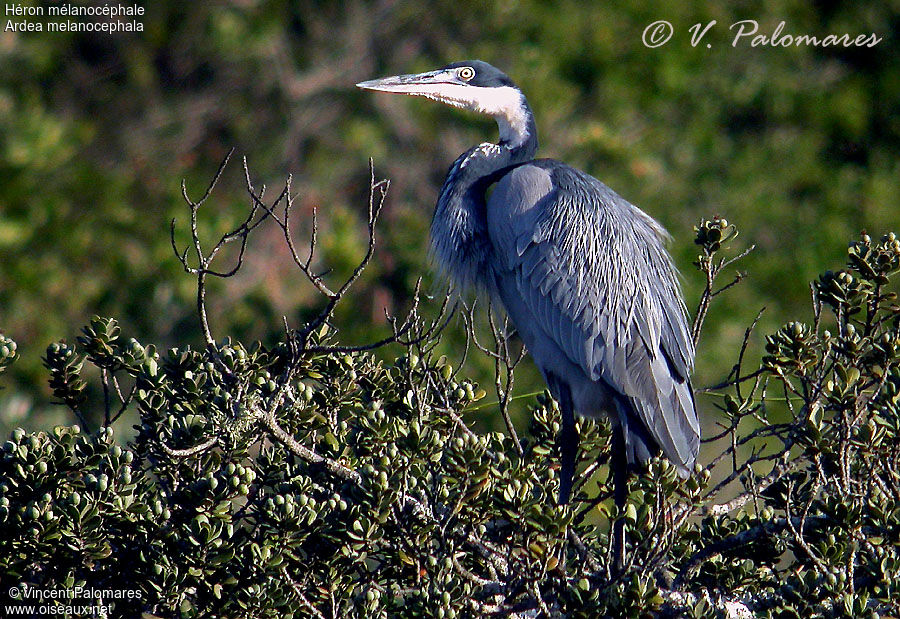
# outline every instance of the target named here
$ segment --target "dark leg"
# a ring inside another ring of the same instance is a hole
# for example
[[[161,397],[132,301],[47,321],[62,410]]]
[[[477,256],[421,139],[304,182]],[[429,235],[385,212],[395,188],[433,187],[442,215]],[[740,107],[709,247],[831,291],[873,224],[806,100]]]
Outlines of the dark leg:
[[[575,414],[569,387],[560,381],[556,381],[557,391],[559,395],[559,405],[561,413],[561,427],[558,442],[561,462],[560,477],[559,505],[567,504],[570,499],[575,471],[578,443],[578,437],[575,426]]]
[[[626,503],[627,495],[627,486],[628,466],[623,428],[614,426],[612,430],[612,451],[611,466],[613,471],[614,491],[614,500],[617,508],[617,512],[621,512]],[[613,522],[612,532],[613,540],[612,547],[613,557],[612,576],[617,577],[623,573],[625,561],[625,524],[624,519],[620,518]]]

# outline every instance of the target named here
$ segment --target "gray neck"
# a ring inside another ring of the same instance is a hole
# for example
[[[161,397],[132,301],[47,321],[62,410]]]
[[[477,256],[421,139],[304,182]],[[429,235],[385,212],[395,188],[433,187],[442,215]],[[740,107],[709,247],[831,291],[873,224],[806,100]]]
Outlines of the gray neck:
[[[491,246],[487,233],[485,193],[489,186],[498,180],[507,169],[531,160],[537,149],[537,135],[533,118],[526,105],[527,121],[517,131],[500,124],[501,140],[499,144],[484,143],[472,148],[459,157],[450,168],[439,198],[431,227],[432,256],[439,269],[449,276],[459,291],[475,288],[490,291],[492,278],[489,271]]]

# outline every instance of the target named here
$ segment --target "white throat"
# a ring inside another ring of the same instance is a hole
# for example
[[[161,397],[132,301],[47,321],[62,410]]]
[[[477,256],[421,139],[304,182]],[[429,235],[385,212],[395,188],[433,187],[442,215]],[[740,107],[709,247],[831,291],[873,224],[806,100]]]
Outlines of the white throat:
[[[500,141],[514,148],[525,142],[529,135],[527,110],[523,96],[517,89],[509,86],[495,87],[475,87],[459,84],[436,83],[429,85],[418,84],[408,90],[406,94],[421,96],[453,106],[492,116],[498,124]],[[405,92],[398,88],[392,92]]]
[[[479,88],[466,107],[475,111],[493,116],[498,124],[500,138],[501,142],[507,142],[513,147],[519,146],[528,136],[528,116],[523,96],[517,89],[507,86],[499,87]],[[477,90],[470,88],[470,92]]]

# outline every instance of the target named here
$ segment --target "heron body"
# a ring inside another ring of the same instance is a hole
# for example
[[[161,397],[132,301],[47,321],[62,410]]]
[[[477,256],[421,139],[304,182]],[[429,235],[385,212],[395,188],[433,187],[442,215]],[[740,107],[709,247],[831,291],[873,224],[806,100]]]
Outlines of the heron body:
[[[422,74],[391,77],[357,84],[360,88],[421,96],[495,117],[499,128],[499,142],[480,144],[461,155],[451,166],[439,198],[431,227],[432,249],[437,266],[462,288],[477,288],[500,300],[560,406],[562,417],[560,503],[569,501],[577,449],[575,414],[591,417],[607,415],[613,426],[613,466],[616,471],[616,503],[624,504],[626,472],[662,452],[686,476],[693,470],[699,447],[700,429],[689,378],[695,355],[676,271],[664,245],[669,236],[659,224],[594,177],[556,160],[533,158],[539,144],[533,115],[521,91],[501,71],[482,61],[465,61]]]

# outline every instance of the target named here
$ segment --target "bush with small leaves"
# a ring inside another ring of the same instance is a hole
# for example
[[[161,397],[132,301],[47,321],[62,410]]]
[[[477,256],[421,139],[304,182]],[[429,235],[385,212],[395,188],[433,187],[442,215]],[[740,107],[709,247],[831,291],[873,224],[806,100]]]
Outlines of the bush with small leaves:
[[[0,332],[0,374],[2,374],[8,366],[12,365],[16,360],[18,356],[17,351],[17,345],[15,341]]]
[[[743,377],[736,374],[722,408],[728,422],[722,438],[751,449],[749,457],[733,465],[726,481],[741,483],[744,500],[702,509],[713,514],[702,521],[706,548],[698,547],[676,584],[683,587],[692,581],[712,590],[724,585],[732,591],[743,591],[756,613],[774,617],[870,617],[898,612],[900,569],[900,500],[895,463],[900,454],[896,379],[900,376],[900,307],[891,280],[900,268],[900,242],[890,233],[877,242],[865,234],[849,245],[847,269],[827,272],[813,283],[813,323],[791,322],[766,338],[766,352],[759,370]],[[762,423],[756,429],[739,430],[752,418]],[[771,463],[766,474],[758,474],[763,461]],[[724,455],[734,457],[741,452],[732,448]]]

